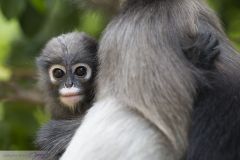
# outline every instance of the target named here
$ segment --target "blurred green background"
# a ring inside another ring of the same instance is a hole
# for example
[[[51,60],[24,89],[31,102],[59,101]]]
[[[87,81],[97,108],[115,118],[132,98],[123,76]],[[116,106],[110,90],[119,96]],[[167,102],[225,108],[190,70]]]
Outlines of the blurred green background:
[[[118,7],[117,0],[28,0],[0,0],[0,150],[31,150],[35,149],[33,143],[36,132],[40,125],[49,119],[49,115],[44,111],[41,97],[40,97],[36,87],[36,83],[35,58],[39,53],[45,42],[54,36],[67,32],[76,30],[86,32],[94,37],[98,38],[106,25],[111,18]],[[216,10],[224,25],[225,31],[236,46],[240,48],[240,0],[209,0],[209,4]]]

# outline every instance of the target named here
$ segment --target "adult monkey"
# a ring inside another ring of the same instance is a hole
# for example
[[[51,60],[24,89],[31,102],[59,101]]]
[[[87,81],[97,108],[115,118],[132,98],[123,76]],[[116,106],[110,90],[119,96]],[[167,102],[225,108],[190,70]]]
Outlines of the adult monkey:
[[[62,158],[63,160],[72,159],[147,159],[175,160],[184,158],[184,154],[187,146],[187,133],[190,121],[189,118],[194,99],[197,95],[196,90],[208,81],[208,77],[205,76],[206,71],[193,66],[185,57],[181,49],[181,42],[189,40],[187,33],[194,36],[199,32],[212,32],[220,41],[220,49],[222,53],[216,63],[216,73],[230,79],[228,83],[231,88],[235,85],[233,81],[239,79],[239,57],[229,43],[221,28],[215,15],[199,0],[128,0],[123,4],[123,8],[120,13],[108,26],[100,44],[100,49],[99,53],[100,61],[99,77],[98,82],[99,86],[97,103],[91,108]]]

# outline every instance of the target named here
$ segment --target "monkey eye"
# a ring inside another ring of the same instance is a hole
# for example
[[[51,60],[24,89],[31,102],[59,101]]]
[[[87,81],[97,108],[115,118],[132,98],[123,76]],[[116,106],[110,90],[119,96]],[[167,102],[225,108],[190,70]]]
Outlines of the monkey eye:
[[[51,66],[49,70],[49,77],[51,81],[53,84],[57,84],[58,83],[58,79],[62,78],[65,74],[66,72],[66,70],[64,66],[57,64],[55,64]]]
[[[54,77],[60,79],[58,78],[62,78],[65,74],[65,73],[62,69],[56,68],[53,70],[53,75]]]
[[[84,66],[80,66],[76,68],[75,73],[77,76],[81,77],[85,77],[87,74],[87,68]]]
[[[73,68],[74,74],[78,76],[79,77],[84,80],[88,80],[90,79],[92,75],[92,71],[91,67],[87,64],[83,63],[80,63],[73,66]]]

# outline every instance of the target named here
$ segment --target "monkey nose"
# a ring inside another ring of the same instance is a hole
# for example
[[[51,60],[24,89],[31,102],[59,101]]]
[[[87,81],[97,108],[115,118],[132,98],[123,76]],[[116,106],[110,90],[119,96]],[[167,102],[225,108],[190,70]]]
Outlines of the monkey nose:
[[[65,87],[68,88],[74,87],[73,86],[73,82],[67,82],[66,84],[65,82]]]

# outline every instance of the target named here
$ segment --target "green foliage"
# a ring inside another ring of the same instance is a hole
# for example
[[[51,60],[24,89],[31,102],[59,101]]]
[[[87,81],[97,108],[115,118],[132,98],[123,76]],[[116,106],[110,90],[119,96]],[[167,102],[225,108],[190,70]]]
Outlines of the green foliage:
[[[39,123],[33,113],[36,109],[30,104],[18,102],[12,102],[10,103],[5,103],[4,106],[0,106],[3,111],[2,119],[0,125],[1,129],[0,136],[0,148],[4,149],[17,150],[29,150],[31,147],[33,150],[33,141],[34,137],[36,134],[36,129],[39,125]]]
[[[85,10],[80,17],[80,22],[83,22],[80,25],[81,30],[82,30],[90,34],[90,35],[99,37],[101,35],[99,35],[103,29],[105,25],[107,20],[104,16],[104,13],[99,10],[94,12],[91,10]]]
[[[6,61],[8,54],[11,48],[10,42],[11,43],[13,39],[19,36],[19,32],[18,23],[17,24],[16,20],[12,20],[8,21],[5,19],[4,18],[2,14],[0,14],[0,51],[0,81],[5,81],[9,79],[11,75],[11,71],[7,68],[4,65]]]
[[[0,6],[1,10],[0,15],[0,88],[1,86],[1,81],[9,82],[10,89],[1,88],[0,97],[2,93],[13,95],[17,92],[15,87],[11,88],[12,83],[25,90],[30,90],[36,86],[35,62],[35,58],[39,53],[44,44],[52,37],[66,32],[70,32],[76,30],[87,32],[93,36],[98,37],[105,26],[110,16],[105,14],[99,9],[91,10],[88,8],[83,8],[69,0],[65,0],[61,1],[57,0],[0,0]],[[24,99],[20,100],[16,97],[8,101],[0,102],[0,150],[29,150],[34,149],[34,139],[37,129],[45,122],[49,119],[49,115],[43,110],[41,105],[36,103],[31,103]]]
[[[209,0],[210,3],[213,8],[217,11],[219,16],[223,22],[223,25],[227,34],[228,34],[230,38],[237,47],[240,48],[240,1],[238,0]]]
[[[2,12],[6,18],[10,19],[18,16],[23,12],[25,8],[26,2],[25,0],[17,0],[19,1],[13,0],[1,0],[0,3],[1,8]]]
[[[39,53],[44,44],[52,37],[64,33],[76,30],[86,32],[94,37],[98,38],[112,16],[109,12],[105,12],[100,8],[88,8],[86,4],[87,0],[0,0],[0,85],[1,89],[0,98],[4,92],[6,97],[0,104],[0,150],[30,150],[35,149],[33,143],[36,132],[40,125],[49,120],[49,115],[43,109],[41,104],[24,99],[17,99],[20,97],[11,97],[13,92],[15,96],[19,89],[26,91],[35,89],[36,83],[35,58]],[[226,32],[235,45],[240,48],[240,0],[209,0],[210,5],[217,11],[219,16],[223,22]],[[18,86],[12,86],[12,83]],[[11,95],[9,100],[8,98],[9,94]]]

